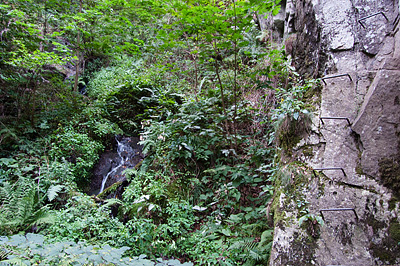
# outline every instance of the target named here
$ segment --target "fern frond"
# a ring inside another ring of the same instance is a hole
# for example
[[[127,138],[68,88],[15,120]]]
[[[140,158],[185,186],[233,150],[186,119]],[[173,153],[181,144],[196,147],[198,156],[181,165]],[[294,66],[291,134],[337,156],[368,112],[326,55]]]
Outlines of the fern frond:
[[[49,219],[40,208],[41,200],[38,196],[35,184],[33,180],[26,178],[21,178],[13,184],[5,181],[0,187],[0,198],[2,202],[0,209],[0,229],[6,230],[10,233],[17,230],[22,226],[30,225],[38,223],[42,223],[49,220]]]
[[[254,238],[249,238],[243,239],[232,244],[229,248],[231,250],[236,250],[240,252],[242,257],[246,259],[243,265],[253,266],[259,263],[266,263],[268,260],[270,251],[272,244],[272,236],[273,230],[265,230],[262,235],[260,242],[256,242]]]
[[[58,195],[60,191],[64,188],[66,187],[63,185],[53,185],[48,189],[47,194],[49,201],[53,201]]]
[[[0,188],[0,200],[2,203],[3,204],[9,202],[12,197],[13,187],[9,182],[4,182]]]
[[[47,208],[43,207],[42,208],[35,212],[29,219],[28,223],[33,224],[31,225],[49,224],[53,224],[55,221],[55,217],[51,214]]]
[[[104,203],[101,207],[101,209],[106,209],[114,205],[122,205],[122,201],[121,200],[114,198],[112,198],[107,200],[106,199],[105,204]]]
[[[259,251],[261,250],[256,249],[254,250],[249,250],[249,254],[250,258],[256,261],[260,261],[263,260],[263,254]]]
[[[241,252],[246,252],[251,249],[255,248],[258,244],[258,243],[254,241],[254,238],[250,238],[238,241],[237,241],[231,245],[228,249],[237,249],[243,251]]]
[[[8,255],[9,253],[10,255],[10,251],[5,249],[6,248],[1,248],[0,251],[0,261],[2,261],[6,259]]]
[[[20,258],[14,257],[14,258],[7,260],[2,261],[1,260],[0,265],[5,265],[10,266],[8,265],[25,266],[30,265],[30,262],[26,260]]]

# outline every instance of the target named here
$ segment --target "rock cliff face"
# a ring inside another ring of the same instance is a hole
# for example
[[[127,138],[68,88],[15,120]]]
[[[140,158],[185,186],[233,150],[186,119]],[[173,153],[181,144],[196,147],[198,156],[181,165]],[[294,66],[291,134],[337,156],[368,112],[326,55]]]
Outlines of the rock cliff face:
[[[320,103],[313,119],[311,133],[297,145],[291,153],[299,163],[286,165],[281,170],[280,188],[274,202],[275,228],[274,241],[269,265],[377,265],[400,264],[400,214],[399,210],[400,182],[400,52],[399,0],[289,0],[284,2],[284,39],[292,43],[290,51],[297,70],[306,77],[323,78],[324,82]],[[299,226],[299,218],[307,213],[309,218]],[[319,225],[320,218],[324,218],[324,225]]]

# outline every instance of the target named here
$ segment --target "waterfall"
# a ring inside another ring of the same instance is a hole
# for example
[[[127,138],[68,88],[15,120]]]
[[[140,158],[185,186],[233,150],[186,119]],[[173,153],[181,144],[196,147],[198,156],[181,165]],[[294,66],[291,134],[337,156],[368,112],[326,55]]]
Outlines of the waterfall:
[[[105,171],[103,172],[101,184],[100,188],[99,193],[103,192],[105,188],[109,187],[113,183],[121,181],[125,179],[123,172],[125,169],[132,168],[142,159],[141,150],[142,147],[137,143],[140,139],[133,137],[116,136],[115,139],[117,143],[117,152],[113,151],[114,156],[110,156],[110,154],[106,155],[107,160],[101,163],[104,167],[105,163],[109,167],[107,172]]]

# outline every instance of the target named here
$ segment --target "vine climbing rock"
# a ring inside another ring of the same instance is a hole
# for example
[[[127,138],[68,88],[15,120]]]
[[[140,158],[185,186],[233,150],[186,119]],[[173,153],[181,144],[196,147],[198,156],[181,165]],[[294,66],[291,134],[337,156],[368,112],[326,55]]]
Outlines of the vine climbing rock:
[[[400,265],[400,83],[400,12],[398,0],[371,1],[367,0],[293,0],[295,13],[294,17],[295,33],[291,52],[297,69],[305,77],[325,77],[321,97],[310,133],[299,142],[291,159],[291,164],[283,165],[278,175],[276,196],[273,203],[275,230],[269,265]],[[306,216],[324,218],[324,223],[316,223],[310,218],[308,223],[299,224],[299,219],[304,220]],[[332,119],[322,122],[319,117],[341,117],[346,119]]]

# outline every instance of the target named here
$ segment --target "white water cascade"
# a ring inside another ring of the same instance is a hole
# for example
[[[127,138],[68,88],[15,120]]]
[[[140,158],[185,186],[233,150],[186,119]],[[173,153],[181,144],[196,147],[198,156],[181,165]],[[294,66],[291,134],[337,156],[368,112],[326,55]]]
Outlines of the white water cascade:
[[[118,157],[111,159],[110,157],[109,162],[111,167],[107,174],[104,175],[102,180],[100,189],[99,193],[103,192],[106,187],[107,182],[108,186],[113,183],[120,181],[124,179],[123,170],[129,168],[133,168],[136,164],[138,158],[134,159],[139,153],[138,149],[134,147],[133,143],[132,138],[128,137],[122,137],[116,136],[117,147],[117,151]]]

